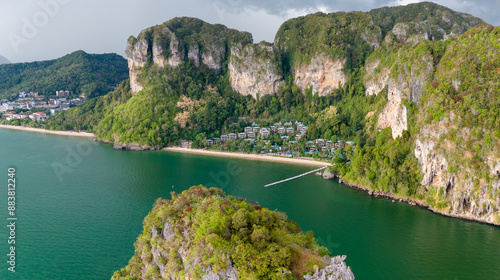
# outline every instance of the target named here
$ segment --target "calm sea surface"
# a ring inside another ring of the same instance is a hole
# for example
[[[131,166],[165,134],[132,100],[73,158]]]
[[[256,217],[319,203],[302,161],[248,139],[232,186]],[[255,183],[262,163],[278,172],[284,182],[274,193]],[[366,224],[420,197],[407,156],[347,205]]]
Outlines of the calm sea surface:
[[[257,202],[264,207],[285,212],[290,219],[297,221],[304,231],[312,230],[322,245],[326,245],[333,254],[344,254],[357,279],[500,279],[500,227],[492,226],[445,217],[401,203],[393,203],[389,200],[374,198],[333,181],[327,181],[312,175],[264,189],[265,184],[296,175],[313,169],[313,167],[165,152],[134,152],[116,151],[109,145],[93,142],[85,138],[67,137],[0,129],[0,217],[2,226],[0,231],[1,279],[110,279],[114,271],[124,267],[134,252],[133,243],[142,230],[142,221],[158,197],[169,198],[172,190],[179,192],[197,184],[222,186],[227,194]],[[8,272],[7,256],[9,252],[7,220],[7,171],[9,167],[16,167],[16,273]]]

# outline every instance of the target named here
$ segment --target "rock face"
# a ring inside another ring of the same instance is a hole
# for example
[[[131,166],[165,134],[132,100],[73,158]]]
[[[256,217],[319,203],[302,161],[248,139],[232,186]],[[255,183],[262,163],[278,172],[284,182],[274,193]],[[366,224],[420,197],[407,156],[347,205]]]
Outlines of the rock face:
[[[401,75],[397,83],[392,79],[389,80],[388,98],[388,103],[383,111],[379,116],[377,127],[380,131],[381,130],[388,127],[392,127],[392,136],[394,139],[401,136],[403,131],[408,129],[407,118],[407,111],[406,107],[402,104],[403,92],[404,90]]]
[[[320,54],[311,59],[310,64],[300,64],[293,69],[295,81],[295,85],[303,91],[312,86],[312,94],[316,93],[320,96],[325,96],[330,93],[339,88],[339,85],[343,86],[347,79],[346,75],[342,72],[346,60],[334,60],[326,55],[324,54]]]
[[[500,223],[498,214],[500,210],[500,174],[500,159],[491,157],[489,161],[490,167],[489,173],[497,178],[491,182],[477,179],[472,171],[465,165],[461,164],[462,170],[458,170],[454,172],[449,172],[449,164],[442,152],[449,154],[450,147],[440,149],[436,149],[436,145],[441,135],[447,133],[447,130],[427,127],[424,127],[415,143],[415,148],[414,153],[420,165],[423,176],[421,184],[428,188],[433,187],[437,189],[437,193],[441,193],[442,200],[450,202],[450,209],[432,209],[437,212],[456,217],[476,220],[488,223]]]
[[[431,52],[424,48],[420,48],[418,52],[413,49],[420,44],[426,44],[427,38],[420,33],[409,35],[408,24],[396,24],[392,31],[387,34],[385,42],[381,46],[380,51],[376,50],[372,56],[373,58],[369,57],[365,65],[365,73],[364,80],[367,96],[380,93],[387,86],[387,92],[388,102],[386,106],[379,116],[377,125],[378,131],[388,127],[392,127],[392,136],[394,139],[401,136],[403,131],[408,129],[407,109],[403,104],[403,100],[408,100],[415,104],[419,103],[426,83],[431,80],[434,69],[434,61]],[[393,39],[387,41],[387,38],[394,38],[399,42],[404,42],[398,47],[394,47]],[[389,52],[384,59],[377,58],[385,53]]]
[[[420,165],[421,171],[424,176],[423,177],[421,184],[427,187],[430,186],[435,186],[439,187],[443,186],[446,181],[444,172],[448,169],[448,164],[445,158],[443,157],[434,150],[435,142],[431,140],[427,139],[424,140],[418,139],[415,142],[415,148],[414,153]]]
[[[346,280],[353,280],[355,279],[354,275],[351,270],[344,261],[346,258],[345,254],[344,256],[338,256],[331,258],[330,264],[322,269],[318,271],[313,275],[305,275],[303,279],[310,280],[335,280],[339,279]]]
[[[387,86],[390,72],[390,69],[384,67],[382,71],[378,67],[380,63],[380,59],[376,59],[375,61],[366,63],[365,68],[367,75],[375,76],[371,79],[365,79],[365,84],[366,92],[365,92],[367,96],[374,95],[378,95],[379,92],[382,91],[385,86]],[[375,73],[376,69],[380,73]]]
[[[134,38],[130,38],[127,44],[126,53],[128,64],[131,90],[136,93],[143,89],[143,87],[138,81],[138,77],[139,73],[138,68],[145,66],[148,61],[147,53],[149,45],[148,41],[144,39],[138,41]]]
[[[228,66],[229,70],[230,80],[232,88],[237,92],[243,95],[250,95],[255,98],[265,95],[273,94],[284,84],[282,75],[279,72],[277,49],[269,44],[263,42],[256,45],[250,44],[241,49],[234,45],[231,49],[231,54]]]
[[[174,18],[166,23],[143,30],[136,38],[132,36],[127,42],[126,53],[129,66],[131,91],[135,94],[144,88],[138,78],[142,72],[140,68],[150,63],[161,68],[176,67],[184,61],[190,61],[197,67],[202,65],[214,71],[219,70],[224,62],[227,58],[227,50],[233,45],[240,46],[248,44],[252,42],[251,34],[245,32],[241,32],[227,28],[221,25],[212,25],[197,19],[189,18]]]

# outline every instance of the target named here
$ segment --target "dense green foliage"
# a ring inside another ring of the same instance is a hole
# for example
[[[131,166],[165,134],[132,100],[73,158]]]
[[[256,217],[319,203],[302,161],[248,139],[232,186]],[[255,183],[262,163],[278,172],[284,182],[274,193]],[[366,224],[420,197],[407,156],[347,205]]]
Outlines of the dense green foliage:
[[[28,91],[38,92],[44,96],[54,95],[57,90],[69,90],[72,97],[83,96],[89,98],[103,95],[113,90],[115,85],[116,86],[128,77],[127,61],[122,57],[116,54],[99,54],[101,55],[88,54],[82,51],[77,51],[61,58],[53,60],[28,63],[21,63],[0,65],[0,98],[12,98],[22,91]]]
[[[469,15],[455,12],[448,8],[431,2],[420,2],[422,3],[410,4],[405,6],[385,7],[374,9],[369,12],[373,20],[381,29],[383,38],[397,23],[408,23],[413,22],[421,25],[425,25],[430,39],[435,40],[439,40],[443,39],[443,30],[448,34],[461,34],[473,27],[484,23],[481,19],[473,17]]]
[[[231,262],[241,279],[302,279],[303,273],[313,273],[317,266],[320,270],[327,262],[328,249],[317,244],[312,232],[303,233],[295,222],[287,220],[286,214],[269,210],[251,202],[225,195],[221,189],[212,188],[208,189],[202,186],[196,186],[179,194],[172,192],[172,200],[157,200],[153,209],[144,220],[144,230],[135,244],[135,253],[127,266],[114,274],[112,279],[161,279],[168,277],[179,279],[201,279],[204,269],[211,266],[214,273],[225,272]],[[143,278],[140,271],[144,267],[148,268],[148,274]],[[173,238],[164,239],[165,229],[168,237],[172,233]],[[165,272],[162,276],[158,266],[162,266]],[[178,252],[186,252],[182,258]],[[153,233],[155,229],[158,233],[155,237]]]
[[[331,14],[318,13],[292,19],[285,22],[280,28],[275,39],[275,43],[282,51],[284,68],[293,66],[294,64],[309,63],[310,59],[315,56],[322,53],[336,59],[340,59],[347,58],[347,68],[357,68],[364,62],[365,56],[371,49],[370,42],[377,43],[380,39],[380,28],[373,24],[369,15],[361,12],[340,12]]]

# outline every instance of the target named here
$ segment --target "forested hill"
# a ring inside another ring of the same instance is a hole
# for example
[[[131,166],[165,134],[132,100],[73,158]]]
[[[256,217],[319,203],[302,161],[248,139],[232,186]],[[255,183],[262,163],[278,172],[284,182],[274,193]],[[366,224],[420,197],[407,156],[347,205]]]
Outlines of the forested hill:
[[[253,44],[251,34],[189,18],[175,18],[130,37],[126,49],[130,78],[112,93],[51,117],[44,126],[50,129],[92,130],[100,139],[116,143],[117,147],[144,148],[178,145],[182,139],[193,141],[193,147],[202,147],[225,134],[237,133],[255,120],[264,128],[280,122],[297,121],[308,126],[307,134],[293,143],[278,136],[269,144],[260,139],[255,142],[229,141],[222,147],[227,151],[241,150],[258,153],[274,143],[287,148],[293,146],[304,155],[311,142],[321,139],[356,142],[356,149],[338,147],[333,156],[336,164],[333,171],[352,183],[374,190],[412,199],[443,214],[500,224],[500,117],[499,104],[500,28],[485,24],[481,19],[428,2],[398,7],[386,7],[366,12],[317,13],[288,20],[279,29],[273,43],[263,42]]]
[[[128,72],[127,61],[122,57],[116,54],[88,54],[82,51],[77,51],[57,59],[28,63],[17,63],[0,65],[0,98],[13,98],[21,91],[31,91],[38,92],[43,95],[49,95],[53,94],[58,90],[69,90],[71,95],[76,97],[83,95],[88,98],[103,95],[113,90],[115,86],[119,84],[124,80],[128,78]]]

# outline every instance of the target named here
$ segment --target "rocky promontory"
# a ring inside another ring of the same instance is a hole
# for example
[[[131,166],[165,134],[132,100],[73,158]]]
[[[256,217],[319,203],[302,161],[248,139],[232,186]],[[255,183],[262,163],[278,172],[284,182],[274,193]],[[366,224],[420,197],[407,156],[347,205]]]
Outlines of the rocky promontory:
[[[220,189],[195,186],[179,194],[172,193],[172,200],[158,199],[153,209],[144,220],[144,230],[135,243],[135,253],[127,266],[114,274],[112,279],[279,279],[306,279],[310,280],[331,279],[354,279],[354,275],[344,261],[346,256],[329,257],[327,249],[317,244],[311,232],[304,233],[295,222],[288,220],[284,213],[276,212],[261,207],[255,203],[225,195]]]

